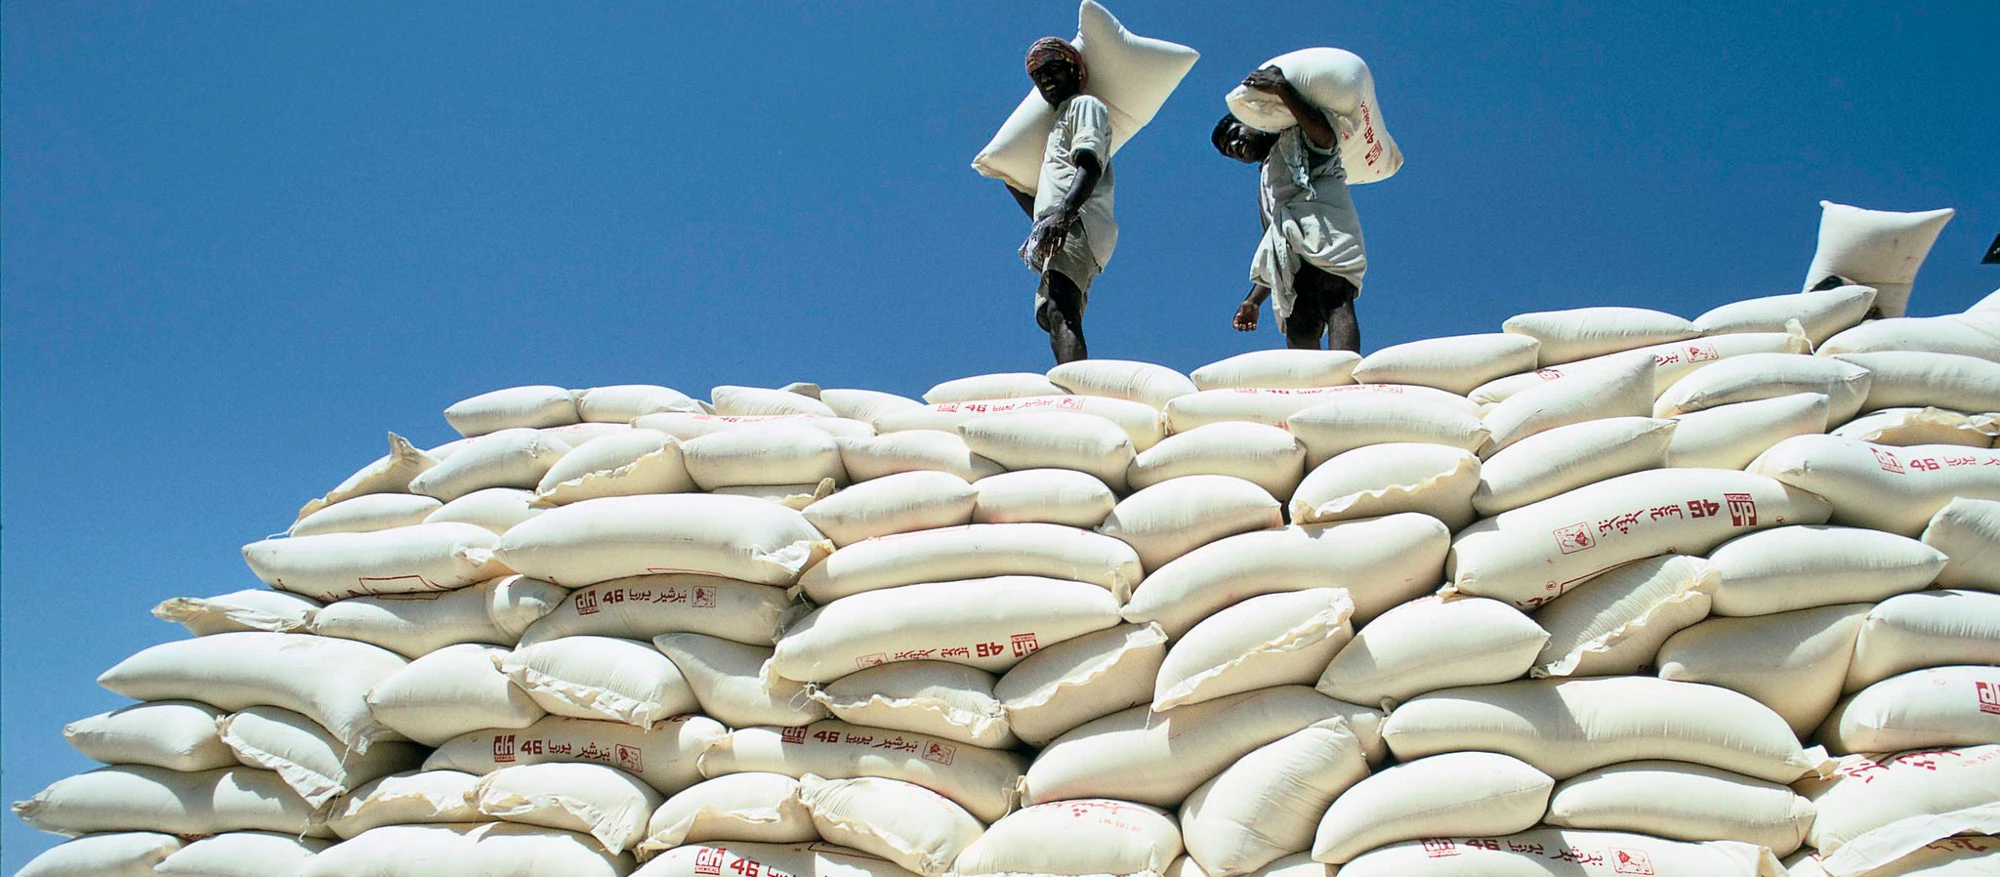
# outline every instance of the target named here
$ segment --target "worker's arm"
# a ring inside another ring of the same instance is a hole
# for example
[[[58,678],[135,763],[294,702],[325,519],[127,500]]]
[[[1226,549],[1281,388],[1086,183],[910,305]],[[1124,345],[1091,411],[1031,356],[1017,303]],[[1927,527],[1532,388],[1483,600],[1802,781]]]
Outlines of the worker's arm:
[[[1332,150],[1338,143],[1338,136],[1325,114],[1305,101],[1295,88],[1285,77],[1281,69],[1275,66],[1268,66],[1255,71],[1244,80],[1243,86],[1279,97],[1296,120],[1300,129],[1313,144],[1323,150]]]
[[[1256,329],[1259,318],[1259,310],[1270,294],[1270,289],[1260,284],[1255,284],[1237,309],[1232,324],[1237,330],[1247,332]]]
[[[1075,154],[1074,159],[1078,169],[1076,182],[1064,198],[1044,215],[1037,217],[1026,248],[1033,254],[1033,264],[1044,265],[1065,247],[1068,238],[1078,221],[1083,207],[1102,175],[1102,168],[1094,152],[1084,151]]]

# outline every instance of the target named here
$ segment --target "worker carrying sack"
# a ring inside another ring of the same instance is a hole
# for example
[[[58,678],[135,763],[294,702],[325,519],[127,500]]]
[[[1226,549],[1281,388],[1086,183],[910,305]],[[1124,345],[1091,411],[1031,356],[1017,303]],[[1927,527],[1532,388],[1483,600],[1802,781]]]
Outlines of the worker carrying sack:
[[[1404,158],[1384,125],[1371,73],[1365,61],[1351,52],[1334,48],[1307,48],[1281,55],[1266,62],[1263,66],[1278,66],[1308,104],[1327,112],[1339,132],[1342,165],[1350,184],[1376,182],[1396,174]],[[1278,97],[1238,85],[1224,98],[1232,113],[1250,127],[1275,132],[1292,127],[1297,122]]]

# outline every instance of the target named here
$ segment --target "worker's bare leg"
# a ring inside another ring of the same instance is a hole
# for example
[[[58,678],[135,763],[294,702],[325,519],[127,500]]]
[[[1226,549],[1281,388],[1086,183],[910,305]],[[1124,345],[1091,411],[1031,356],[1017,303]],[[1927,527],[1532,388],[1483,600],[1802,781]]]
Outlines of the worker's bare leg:
[[[1329,350],[1345,350],[1358,353],[1360,348],[1360,338],[1353,297],[1349,296],[1347,300],[1333,310],[1328,319],[1328,330]]]
[[[1042,316],[1044,325],[1049,334],[1052,352],[1058,364],[1085,359],[1088,355],[1082,327],[1082,296],[1073,281],[1058,271],[1050,270],[1046,276],[1050,306]]]

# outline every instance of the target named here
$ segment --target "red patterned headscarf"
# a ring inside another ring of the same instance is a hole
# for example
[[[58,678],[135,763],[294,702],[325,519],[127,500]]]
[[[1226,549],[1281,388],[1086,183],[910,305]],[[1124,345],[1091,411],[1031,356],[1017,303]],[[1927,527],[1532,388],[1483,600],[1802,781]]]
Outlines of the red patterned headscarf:
[[[1025,61],[1026,69],[1031,72],[1041,65],[1050,61],[1067,61],[1077,72],[1079,88],[1087,81],[1087,71],[1080,50],[1068,41],[1055,37],[1045,37],[1036,41],[1029,49]]]

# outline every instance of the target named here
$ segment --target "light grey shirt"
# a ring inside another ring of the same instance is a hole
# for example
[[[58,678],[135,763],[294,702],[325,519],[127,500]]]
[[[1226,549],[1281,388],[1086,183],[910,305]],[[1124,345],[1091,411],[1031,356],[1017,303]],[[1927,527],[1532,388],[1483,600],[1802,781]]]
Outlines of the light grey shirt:
[[[1056,120],[1045,147],[1034,207],[1037,218],[1063,201],[1082,175],[1075,158],[1082,151],[1094,154],[1102,170],[1101,176],[1080,211],[1080,222],[1092,254],[1099,268],[1107,264],[1116,246],[1118,231],[1113,215],[1113,173],[1110,157],[1112,133],[1108,109],[1102,101],[1091,95],[1079,95],[1066,100],[1056,108]]]

